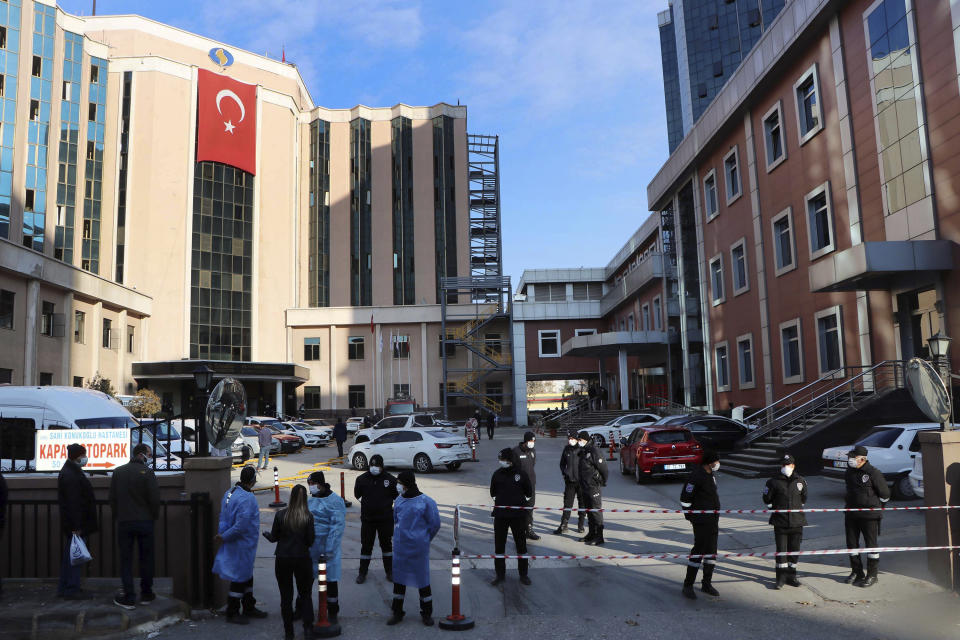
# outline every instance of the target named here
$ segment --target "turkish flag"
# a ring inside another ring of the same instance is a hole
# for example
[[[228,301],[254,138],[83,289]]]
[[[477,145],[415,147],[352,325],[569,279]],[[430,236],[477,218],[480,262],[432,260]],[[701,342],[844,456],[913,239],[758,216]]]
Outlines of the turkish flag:
[[[211,161],[224,163],[252,174],[256,174],[256,147],[257,133],[256,110],[257,86],[239,82],[223,75],[201,69],[198,76],[197,161]]]

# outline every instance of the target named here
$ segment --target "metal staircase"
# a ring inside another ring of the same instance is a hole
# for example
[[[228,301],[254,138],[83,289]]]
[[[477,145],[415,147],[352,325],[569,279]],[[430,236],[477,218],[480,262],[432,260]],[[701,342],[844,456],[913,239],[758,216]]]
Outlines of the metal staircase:
[[[763,409],[745,418],[745,422],[754,429],[739,443],[746,447],[723,458],[723,469],[731,474],[748,478],[771,474],[779,468],[779,459],[785,451],[860,411],[891,393],[905,387],[903,361],[885,361],[869,367],[846,367],[833,371]]]

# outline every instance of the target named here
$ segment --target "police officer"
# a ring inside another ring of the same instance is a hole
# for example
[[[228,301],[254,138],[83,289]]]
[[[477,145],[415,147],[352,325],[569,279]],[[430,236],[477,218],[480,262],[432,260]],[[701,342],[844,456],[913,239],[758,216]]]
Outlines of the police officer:
[[[564,481],[563,513],[559,527],[552,533],[559,535],[566,531],[574,498],[576,497],[578,510],[583,508],[582,497],[579,488],[578,472],[579,468],[579,456],[580,450],[576,431],[570,431],[568,435],[568,443],[562,451],[559,465]],[[578,514],[578,521],[577,532],[583,533],[585,513],[581,510]]]
[[[720,505],[716,477],[720,464],[718,455],[712,451],[704,451],[701,464],[689,474],[681,494],[680,502],[683,510],[720,510]],[[685,518],[693,524],[694,544],[690,553],[699,555],[716,554],[718,545],[719,521],[719,514],[696,514],[686,513]],[[712,596],[719,596],[719,592],[711,585],[716,562],[714,558],[698,558],[689,558],[687,572],[682,591],[684,596],[691,599],[696,598],[693,586],[702,561],[703,571],[701,591]]]
[[[583,508],[590,509],[602,509],[601,489],[606,485],[608,477],[608,468],[604,461],[602,453],[597,450],[587,432],[582,430],[578,435],[579,453],[577,461],[578,465],[577,474]],[[603,516],[601,511],[591,511],[587,514],[588,524],[588,534],[580,541],[590,545],[603,545],[605,541],[603,535]]]
[[[387,581],[392,583],[392,572],[393,502],[399,494],[397,487],[397,479],[383,470],[383,458],[379,455],[373,455],[370,460],[369,470],[358,477],[355,482],[354,495],[361,505],[361,544],[360,565],[356,583],[361,585],[366,579],[375,540],[379,538],[383,564]]]
[[[526,554],[526,515],[523,510],[502,508],[513,506],[524,506],[533,489],[526,473],[515,465],[513,451],[509,448],[504,448],[498,455],[499,468],[491,475],[490,494],[494,499],[495,507],[493,511],[494,520],[495,554],[500,555],[505,553],[508,529],[512,534],[518,556]],[[505,558],[495,558],[496,577],[491,583],[494,587],[505,581]],[[526,586],[531,584],[528,574],[528,559],[518,559],[519,581]]]
[[[781,460],[781,467],[778,473],[767,481],[763,493],[763,500],[768,509],[802,509],[807,499],[807,484],[804,478],[795,472],[795,458],[787,452]],[[769,523],[774,526],[775,539],[777,552],[795,552],[800,550],[803,528],[807,523],[804,513],[775,513],[770,516]],[[801,584],[797,578],[797,569],[798,555],[776,556],[776,589],[781,589],[784,584],[797,587]]]
[[[515,463],[528,477],[532,490],[526,503],[527,507],[534,507],[536,500],[536,477],[535,466],[536,454],[534,449],[535,445],[535,434],[530,431],[526,431],[523,436],[523,440],[513,449]],[[532,540],[539,540],[540,536],[533,531],[533,509],[528,509],[526,513],[526,536]]]
[[[848,468],[845,474],[846,492],[845,507],[850,508],[879,508],[890,500],[890,490],[881,472],[867,461],[868,451],[866,447],[858,445],[848,453]],[[863,537],[863,548],[877,548],[882,511],[849,512],[845,513],[845,528],[847,549],[860,548],[860,537]],[[867,553],[867,571],[865,577],[860,554],[851,554],[850,559],[852,572],[844,582],[862,587],[870,587],[878,582],[879,553]]]

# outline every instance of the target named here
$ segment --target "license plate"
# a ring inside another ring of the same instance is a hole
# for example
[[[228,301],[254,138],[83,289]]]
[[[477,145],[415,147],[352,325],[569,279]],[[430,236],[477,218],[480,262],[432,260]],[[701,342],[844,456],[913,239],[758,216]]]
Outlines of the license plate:
[[[840,468],[847,467],[848,465],[846,461],[833,461],[833,466],[836,468]]]
[[[462,453],[457,456],[460,459],[465,459],[470,457],[469,454],[465,453]]]
[[[682,470],[686,469],[686,464],[667,464],[663,466],[665,470]]]

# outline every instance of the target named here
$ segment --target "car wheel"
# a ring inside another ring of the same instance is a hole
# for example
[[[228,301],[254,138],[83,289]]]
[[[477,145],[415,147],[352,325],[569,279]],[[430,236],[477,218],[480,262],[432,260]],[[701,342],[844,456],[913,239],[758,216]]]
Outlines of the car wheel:
[[[451,471],[455,471],[459,469],[460,469],[462,463],[460,462],[454,462],[452,463],[446,463],[446,468]]]
[[[623,475],[627,475],[628,471],[625,466],[623,456],[619,456],[619,463],[620,473]]]
[[[604,438],[599,434],[594,434],[593,439],[595,446],[599,447],[601,448],[605,446],[606,442]]]
[[[366,456],[362,453],[355,453],[352,459],[352,464],[353,468],[357,470],[364,471],[368,468],[368,462]]]
[[[241,462],[245,462],[251,458],[251,448],[247,445],[241,446]]]
[[[918,498],[909,481],[909,476],[905,474],[899,477],[894,483],[892,492],[895,499],[900,500],[912,500]]]
[[[641,466],[638,462],[635,466],[634,475],[637,484],[642,484],[645,478],[641,470]]]
[[[422,473],[428,473],[432,471],[433,467],[431,460],[426,454],[421,453],[416,455],[413,461],[413,465],[417,472]]]

